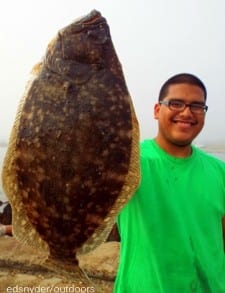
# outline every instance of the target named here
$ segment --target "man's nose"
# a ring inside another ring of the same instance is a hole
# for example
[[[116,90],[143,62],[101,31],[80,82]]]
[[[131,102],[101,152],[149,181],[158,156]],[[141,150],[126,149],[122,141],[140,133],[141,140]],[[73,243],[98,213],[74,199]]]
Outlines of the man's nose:
[[[186,104],[184,109],[180,111],[180,115],[182,116],[189,117],[193,117],[193,114],[191,110],[190,105],[188,105]]]
[[[191,107],[191,105],[187,104],[186,104],[185,105],[185,106],[183,110],[181,112],[187,113],[185,112],[190,113],[192,114]]]

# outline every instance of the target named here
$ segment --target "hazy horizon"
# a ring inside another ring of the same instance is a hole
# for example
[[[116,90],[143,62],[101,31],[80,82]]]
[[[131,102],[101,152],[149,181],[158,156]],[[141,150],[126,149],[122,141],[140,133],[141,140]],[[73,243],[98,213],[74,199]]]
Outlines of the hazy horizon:
[[[1,110],[0,142],[7,144],[18,106],[29,77],[29,73],[34,65],[42,59],[48,44],[59,30],[77,18],[88,13],[93,9],[99,10],[106,19],[109,25],[113,42],[122,66],[128,89],[133,100],[141,131],[141,140],[156,136],[157,124],[153,117],[153,107],[157,100],[159,90],[163,82],[172,75],[181,72],[189,72],[195,74],[201,78],[205,84],[208,92],[207,104],[209,109],[206,115],[206,122],[203,130],[196,140],[197,144],[225,144],[225,139],[221,133],[225,133],[224,100],[225,84],[225,20],[224,16],[225,2],[221,0],[214,1],[206,0],[172,1],[162,0],[156,1],[138,0],[111,1],[99,0],[85,0],[78,2],[70,0],[46,1],[43,8],[43,2],[34,2],[27,0],[22,0],[14,3],[5,1],[1,6],[0,17],[0,40],[1,76],[0,80],[1,94],[0,104]]]

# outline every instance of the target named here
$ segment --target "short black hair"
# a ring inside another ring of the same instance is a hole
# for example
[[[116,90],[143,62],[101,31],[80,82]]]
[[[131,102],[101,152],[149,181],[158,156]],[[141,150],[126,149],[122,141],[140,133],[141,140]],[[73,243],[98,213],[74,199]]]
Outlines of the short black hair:
[[[166,95],[167,95],[168,91],[170,85],[181,84],[186,84],[195,85],[197,86],[203,90],[204,94],[205,102],[207,98],[207,91],[205,86],[203,82],[196,76],[192,74],[188,73],[181,73],[176,75],[175,75],[168,79],[162,86],[159,93],[159,97],[158,99],[159,101],[163,100]]]

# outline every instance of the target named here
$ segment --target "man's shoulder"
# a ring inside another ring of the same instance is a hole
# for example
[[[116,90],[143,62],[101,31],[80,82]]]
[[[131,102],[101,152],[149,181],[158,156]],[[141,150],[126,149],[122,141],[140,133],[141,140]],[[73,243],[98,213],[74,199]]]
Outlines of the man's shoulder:
[[[146,139],[140,142],[140,146],[141,150],[147,148],[151,147],[152,145],[152,143],[153,139]]]
[[[152,155],[155,151],[154,146],[154,140],[152,139],[145,139],[147,140],[143,140],[140,144],[140,152],[142,157],[148,157]]]
[[[224,161],[221,159],[217,157],[211,153],[208,152],[197,147],[193,147],[195,152],[199,158],[205,162],[206,162],[213,165],[217,167],[221,167],[221,168],[225,169],[225,161]]]

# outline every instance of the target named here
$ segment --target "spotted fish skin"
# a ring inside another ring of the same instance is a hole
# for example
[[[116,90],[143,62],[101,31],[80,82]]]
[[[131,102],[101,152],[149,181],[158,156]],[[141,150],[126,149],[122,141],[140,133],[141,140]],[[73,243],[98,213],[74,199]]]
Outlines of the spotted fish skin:
[[[86,250],[97,245],[106,238],[115,220],[116,215],[129,199],[139,184],[139,152],[138,148],[139,136],[138,124],[122,71],[121,65],[116,54],[111,38],[108,24],[98,11],[94,11],[61,30],[49,45],[43,60],[33,71],[33,77],[28,86],[20,105],[10,139],[8,151],[4,162],[3,173],[3,186],[11,203],[13,211],[13,225],[16,237],[20,240],[35,246],[41,246],[49,252],[51,258],[65,262],[72,262],[77,263],[76,256],[77,252],[86,246]]]

